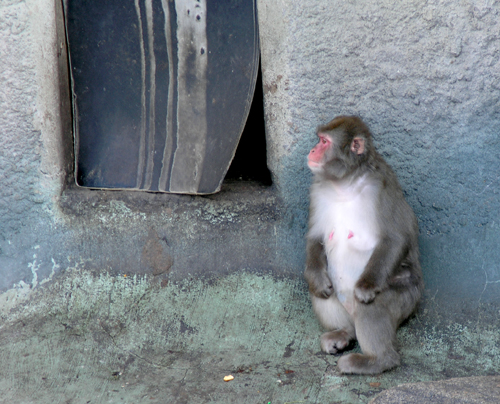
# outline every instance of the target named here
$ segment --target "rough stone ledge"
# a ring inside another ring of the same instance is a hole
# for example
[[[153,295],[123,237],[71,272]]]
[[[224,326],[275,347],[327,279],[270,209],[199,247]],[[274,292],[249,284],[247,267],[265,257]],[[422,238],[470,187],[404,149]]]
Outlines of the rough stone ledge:
[[[417,404],[425,403],[442,404],[459,404],[463,403],[472,404],[487,404],[500,402],[500,376],[484,376],[482,377],[474,377],[456,378],[440,381],[405,384],[384,391],[374,398],[369,404],[390,404],[394,403]]]

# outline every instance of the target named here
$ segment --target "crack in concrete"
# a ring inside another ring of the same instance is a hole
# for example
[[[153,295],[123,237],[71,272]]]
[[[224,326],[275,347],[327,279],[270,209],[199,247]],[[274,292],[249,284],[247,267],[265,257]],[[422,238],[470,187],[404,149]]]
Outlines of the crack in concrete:
[[[500,283],[500,280],[490,281],[488,279],[488,274],[484,267],[485,267],[485,263],[484,258],[482,264],[481,270],[482,269],[485,275],[485,282],[484,287],[479,297],[478,303],[480,306],[482,297],[486,290],[488,285],[491,284],[493,284]]]
[[[485,185],[483,189],[479,192],[477,192],[467,187],[463,184],[459,183],[459,187],[460,186],[465,190],[470,192],[476,196],[480,196],[481,195],[492,185],[499,180],[500,176],[498,176],[492,180],[491,181],[489,184]]]
[[[114,336],[103,326],[102,321],[99,320],[99,324],[103,331],[108,335],[111,340],[112,343],[116,348],[133,356],[140,360],[145,361],[143,362],[147,363],[152,366],[160,369],[166,367],[164,367],[153,362],[145,358],[138,355],[133,352],[122,347],[117,344]]]

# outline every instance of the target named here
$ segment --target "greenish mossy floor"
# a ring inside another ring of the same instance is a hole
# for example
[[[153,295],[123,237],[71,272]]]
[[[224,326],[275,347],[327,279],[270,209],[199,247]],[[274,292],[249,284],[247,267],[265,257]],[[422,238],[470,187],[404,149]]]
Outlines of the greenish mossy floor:
[[[375,377],[339,375],[335,368],[338,357],[320,353],[318,338],[322,331],[312,312],[305,285],[301,280],[279,279],[243,271],[223,279],[201,280],[195,279],[159,284],[135,277],[96,275],[76,268],[65,272],[42,290],[33,294],[30,300],[3,314],[0,330],[0,402],[5,403],[245,403],[273,404],[310,403],[367,403],[381,391],[400,384],[460,377],[498,374],[500,369],[500,347],[497,327],[472,320],[469,325],[448,323],[433,314],[432,298],[398,333],[403,363],[399,368]],[[223,377],[232,374],[235,380],[224,382]]]

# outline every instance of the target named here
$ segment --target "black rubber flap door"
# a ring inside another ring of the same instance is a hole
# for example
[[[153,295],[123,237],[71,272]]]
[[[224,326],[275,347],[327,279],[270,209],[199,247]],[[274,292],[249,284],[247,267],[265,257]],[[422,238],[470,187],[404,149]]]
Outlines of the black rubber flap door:
[[[68,37],[74,113],[76,180],[78,185],[95,188],[131,189],[196,194],[210,194],[218,191],[233,157],[251,105],[258,69],[259,50],[256,5],[253,0],[65,0],[66,25]]]

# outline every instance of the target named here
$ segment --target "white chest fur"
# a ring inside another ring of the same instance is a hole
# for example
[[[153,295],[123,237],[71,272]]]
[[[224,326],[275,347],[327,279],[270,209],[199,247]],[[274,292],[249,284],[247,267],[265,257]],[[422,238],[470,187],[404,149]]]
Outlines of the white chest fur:
[[[378,241],[378,227],[376,219],[374,202],[376,198],[377,188],[368,182],[365,176],[352,183],[344,183],[314,184],[311,189],[312,225],[309,231],[309,237],[318,238],[322,240],[327,255],[329,276],[332,280],[338,298],[350,312],[352,308],[353,290],[356,282],[361,275]]]

